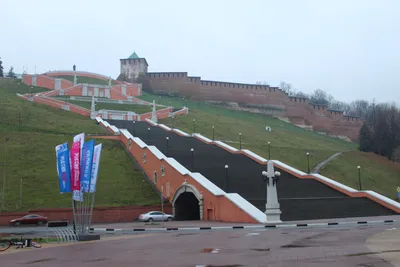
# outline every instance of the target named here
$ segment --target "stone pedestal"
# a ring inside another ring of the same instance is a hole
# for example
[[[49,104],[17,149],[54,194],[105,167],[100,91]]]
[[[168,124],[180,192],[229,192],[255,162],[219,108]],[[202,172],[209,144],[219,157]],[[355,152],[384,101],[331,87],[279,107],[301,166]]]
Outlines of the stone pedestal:
[[[270,161],[268,163],[267,177],[268,181],[267,186],[267,200],[265,213],[266,215],[266,219],[267,223],[281,223],[280,216],[281,214],[280,205],[278,201],[277,194],[277,189],[275,179],[275,175],[273,163],[274,162]]]

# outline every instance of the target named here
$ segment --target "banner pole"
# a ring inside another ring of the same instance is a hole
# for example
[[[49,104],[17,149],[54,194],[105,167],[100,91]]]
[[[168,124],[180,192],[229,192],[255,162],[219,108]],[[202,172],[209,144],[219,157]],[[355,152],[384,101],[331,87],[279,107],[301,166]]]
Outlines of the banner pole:
[[[73,198],[72,197],[72,202],[73,218],[73,229],[76,234],[76,215],[75,206],[75,202]]]
[[[92,201],[90,210],[89,225],[88,225],[90,229],[91,225],[93,212],[95,197],[95,192],[94,192],[90,194],[92,194]]]

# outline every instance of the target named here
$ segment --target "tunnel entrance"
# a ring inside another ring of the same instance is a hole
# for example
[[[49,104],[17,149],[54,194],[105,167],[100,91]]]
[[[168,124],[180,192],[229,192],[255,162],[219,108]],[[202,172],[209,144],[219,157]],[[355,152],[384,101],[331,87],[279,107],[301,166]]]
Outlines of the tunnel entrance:
[[[175,220],[185,221],[188,220],[200,220],[200,210],[199,201],[196,197],[192,192],[184,192],[179,195],[174,204],[175,212]]]

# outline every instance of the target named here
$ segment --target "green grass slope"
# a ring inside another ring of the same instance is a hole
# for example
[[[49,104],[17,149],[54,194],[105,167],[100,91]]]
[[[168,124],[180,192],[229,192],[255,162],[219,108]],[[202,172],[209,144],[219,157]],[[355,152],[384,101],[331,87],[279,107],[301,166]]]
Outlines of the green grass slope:
[[[275,118],[263,115],[240,111],[236,111],[195,101],[178,99],[170,97],[161,97],[145,93],[141,98],[147,101],[154,100],[158,103],[166,105],[170,103],[174,106],[179,107],[187,105],[189,109],[189,115],[175,117],[175,127],[190,133],[194,132],[193,119],[195,119],[196,132],[212,139],[212,126],[215,126],[215,139],[225,141],[230,145],[239,148],[239,133],[242,133],[242,147],[250,150],[268,159],[268,142],[271,142],[271,158],[281,161],[300,170],[307,172],[308,167],[306,153],[310,152],[310,168],[337,152],[345,150],[344,154],[330,162],[321,170],[321,174],[336,180],[354,188],[358,188],[358,180],[357,165],[362,166],[362,176],[365,180],[363,189],[377,190],[376,191],[391,198],[396,198],[396,185],[400,178],[400,168],[398,163],[390,163],[384,158],[375,155],[362,153],[356,150],[358,145],[305,130]],[[169,126],[173,125],[172,118],[159,121]],[[271,126],[272,132],[266,132],[265,126]]]
[[[96,110],[98,110],[105,109],[110,110],[131,111],[136,113],[139,114],[147,113],[152,111],[152,106],[141,105],[135,104],[129,104],[107,103],[103,103],[97,102],[96,105]],[[72,100],[68,99],[67,101],[72,104],[73,104],[89,109],[91,109],[91,102]],[[66,101],[65,98],[61,97],[57,97],[57,99],[64,101]],[[156,107],[157,110],[163,108],[161,107]]]
[[[36,88],[31,89],[16,80],[6,79],[0,79],[0,171],[3,175],[4,149],[4,138],[8,137],[7,149],[5,199],[6,210],[25,210],[37,208],[70,207],[71,203],[71,194],[59,195],[58,180],[56,171],[55,146],[63,142],[67,141],[71,144],[73,136],[81,132],[90,133],[105,133],[103,129],[87,118],[70,112],[26,101],[17,97],[16,93],[22,93],[42,91],[44,89]],[[135,169],[132,161],[119,142],[108,140],[96,140],[96,143],[103,143],[103,148],[100,166],[98,190],[96,196],[96,206],[112,206],[146,204],[158,203],[159,198],[148,182],[143,182],[143,175]],[[23,186],[22,190],[23,194],[22,205],[19,205],[19,190],[21,179]]]
[[[99,84],[97,85],[107,85],[109,84],[108,81],[100,79],[89,77],[81,76],[79,76],[77,77],[78,83]],[[68,80],[72,82],[74,81],[74,76],[62,75],[58,75],[60,76],[51,76],[53,77],[62,78]],[[112,80],[112,85],[118,84],[113,81]]]

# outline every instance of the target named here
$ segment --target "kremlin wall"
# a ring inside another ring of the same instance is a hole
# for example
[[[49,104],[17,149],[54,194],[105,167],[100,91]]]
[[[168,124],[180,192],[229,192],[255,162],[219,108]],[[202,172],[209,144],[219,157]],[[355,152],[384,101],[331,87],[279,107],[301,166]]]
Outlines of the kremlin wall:
[[[322,132],[330,135],[347,137],[354,141],[358,139],[359,130],[363,122],[361,118],[357,117],[344,115],[343,111],[329,110],[327,106],[310,104],[306,98],[292,97],[277,87],[273,87],[266,85],[248,84],[203,80],[199,77],[189,76],[187,72],[148,72],[148,64],[145,58],[139,58],[135,52],[128,59],[120,59],[121,65],[121,73],[118,80],[133,81],[140,81],[143,85],[143,90],[152,92],[156,94],[166,94],[177,95],[194,100],[205,101],[214,101],[228,103],[236,103],[240,106],[251,106],[272,113],[277,117],[286,118],[292,123],[300,127],[311,129],[318,132]]]

